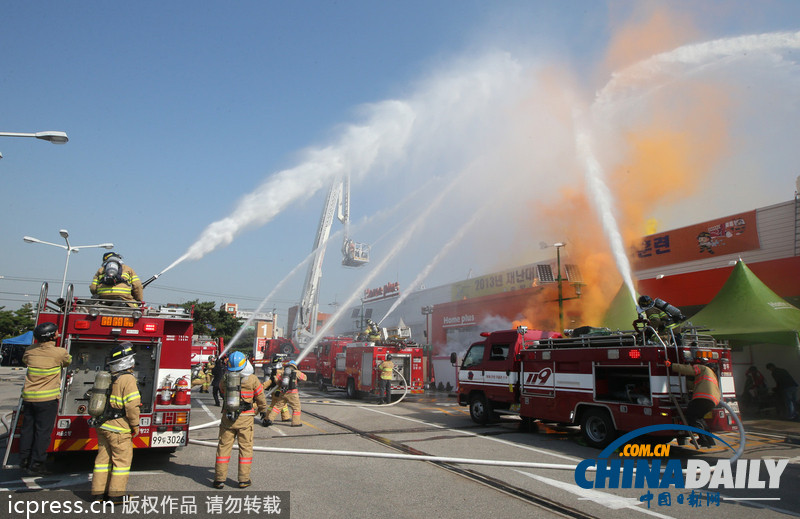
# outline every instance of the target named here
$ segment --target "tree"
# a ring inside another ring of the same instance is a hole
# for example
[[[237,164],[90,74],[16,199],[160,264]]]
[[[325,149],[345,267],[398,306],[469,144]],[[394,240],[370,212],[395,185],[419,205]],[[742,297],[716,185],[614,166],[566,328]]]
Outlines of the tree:
[[[194,308],[193,321],[195,334],[200,335],[209,335],[215,337],[222,337],[226,344],[230,341],[235,334],[240,330],[241,323],[236,317],[220,308],[218,309],[213,301],[201,302],[196,299],[179,305],[190,312]],[[244,342],[246,333],[237,341],[237,346],[244,344],[252,344],[252,336],[249,343]]]
[[[31,303],[26,303],[18,309],[13,311],[4,310],[5,307],[0,307],[0,338],[5,339],[11,337],[15,337],[33,329],[35,325],[33,307]]]

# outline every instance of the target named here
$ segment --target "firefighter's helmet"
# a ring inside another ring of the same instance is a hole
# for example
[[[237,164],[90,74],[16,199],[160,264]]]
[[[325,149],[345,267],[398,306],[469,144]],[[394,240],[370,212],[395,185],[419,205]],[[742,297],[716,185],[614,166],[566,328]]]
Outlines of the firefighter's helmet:
[[[56,324],[51,322],[47,322],[39,325],[34,329],[33,334],[35,338],[38,342],[43,342],[50,341],[55,339],[58,328]]]
[[[238,372],[245,368],[247,363],[247,359],[243,352],[235,351],[230,355],[228,365],[228,371],[234,372]]]
[[[112,372],[117,372],[129,369],[134,366],[134,355],[133,344],[130,342],[126,341],[117,345],[111,350],[110,359],[108,363],[109,370]]]
[[[654,304],[653,300],[650,296],[646,295],[643,295],[638,298],[638,306],[644,310],[651,308]]]
[[[115,257],[119,260],[121,261],[123,257],[119,254],[115,252],[108,252],[103,254],[102,259],[103,264],[113,257]]]
[[[272,359],[272,363],[278,363],[282,361],[284,357],[282,354],[277,354],[277,353],[273,355]]]
[[[295,360],[291,360],[285,365],[290,366],[291,366],[296,369],[297,368],[297,364]]]
[[[391,360],[392,358],[392,354],[388,353],[387,353],[385,357],[386,360]]]

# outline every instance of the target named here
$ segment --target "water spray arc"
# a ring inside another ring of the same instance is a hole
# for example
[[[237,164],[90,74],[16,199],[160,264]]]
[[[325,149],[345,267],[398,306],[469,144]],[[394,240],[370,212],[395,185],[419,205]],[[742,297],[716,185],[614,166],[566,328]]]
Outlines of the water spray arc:
[[[486,204],[473,214],[469,221],[460,228],[456,234],[443,246],[432,260],[423,269],[411,283],[407,289],[402,292],[383,317],[378,322],[378,326],[412,293],[427,277],[435,266],[449,253],[454,246],[461,242],[468,231],[479,221],[486,211],[490,204]]]
[[[298,363],[307,355],[358,298],[363,291],[373,280],[405,246],[423,223],[427,220],[434,209],[438,208],[446,197],[455,187],[458,183],[458,178],[442,189],[431,203],[427,205],[425,209],[419,213],[415,219],[398,239],[391,250],[386,254],[382,260],[365,278],[354,292],[326,322],[316,335],[296,359]],[[465,172],[461,172],[458,177],[463,176]]]

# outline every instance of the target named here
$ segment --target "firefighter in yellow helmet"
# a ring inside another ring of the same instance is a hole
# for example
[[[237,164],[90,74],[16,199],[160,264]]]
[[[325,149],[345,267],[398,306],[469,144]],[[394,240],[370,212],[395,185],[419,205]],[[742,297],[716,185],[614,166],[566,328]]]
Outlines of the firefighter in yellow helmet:
[[[238,471],[238,488],[245,488],[251,485],[250,475],[253,455],[254,416],[257,408],[263,419],[268,409],[263,387],[257,376],[252,373],[252,368],[243,353],[236,351],[229,356],[227,370],[220,385],[220,390],[223,396],[222,417],[219,430],[219,439],[216,455],[213,487],[218,489],[223,487],[226,479],[233,445],[236,440],[239,446]]]
[[[133,438],[139,434],[140,395],[136,378],[132,372],[134,365],[134,352],[132,343],[126,341],[112,348],[108,367],[113,381],[103,417],[97,425],[98,449],[93,472],[91,492],[95,499],[103,499],[105,494],[113,503],[121,504],[125,493],[133,456]]]
[[[291,422],[291,427],[298,427],[302,426],[301,419],[301,407],[297,382],[298,380],[303,381],[307,380],[306,375],[299,370],[295,361],[291,360],[282,368],[278,369],[275,375],[274,383],[271,378],[267,383],[267,388],[277,385],[278,389],[275,390],[281,390],[281,395],[270,411],[264,423],[265,427],[271,425],[274,418],[280,413],[283,406],[288,404],[292,411]]]
[[[33,332],[36,342],[27,348],[23,356],[23,363],[27,368],[22,393],[22,412],[23,418],[20,445],[21,468],[32,475],[46,475],[45,462],[59,403],[62,369],[71,363],[71,357],[65,348],[57,347],[55,341],[58,337],[58,326],[54,323],[48,322],[37,325]]]
[[[90,285],[90,293],[101,299],[119,300],[128,302],[128,306],[137,307],[136,301],[143,301],[143,285],[135,271],[129,266],[123,263],[122,258],[119,254],[112,252],[103,254],[103,263],[96,273]]]

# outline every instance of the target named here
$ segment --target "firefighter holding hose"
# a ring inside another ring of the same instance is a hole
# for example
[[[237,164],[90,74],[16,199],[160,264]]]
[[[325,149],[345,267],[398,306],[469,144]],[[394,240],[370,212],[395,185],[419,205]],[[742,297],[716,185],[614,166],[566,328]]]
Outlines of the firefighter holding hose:
[[[103,255],[102,259],[103,263],[96,273],[90,285],[90,293],[102,299],[120,300],[133,307],[139,306],[136,302],[143,300],[143,284],[133,269],[122,262],[122,256],[114,252],[108,252]]]
[[[267,388],[271,387],[277,384],[276,375],[277,377],[278,370],[282,368],[282,362],[287,355],[282,354],[275,354],[270,365],[264,369],[266,377],[265,382],[268,382]],[[275,408],[280,402],[283,406],[280,408],[281,420],[285,422],[291,420],[291,413],[288,404],[280,399],[282,393],[278,387],[272,393],[270,408]],[[264,420],[261,424],[266,427],[272,424],[270,421]]]
[[[238,442],[239,449],[238,468],[238,488],[245,488],[251,485],[250,475],[253,456],[254,419],[256,408],[263,418],[268,410],[263,387],[257,376],[250,370],[245,376],[242,372],[248,364],[246,356],[241,352],[236,351],[229,356],[227,370],[219,387],[224,399],[215,464],[215,475],[212,487],[219,489],[224,486],[234,442]]]
[[[270,379],[267,383],[267,388],[277,385],[276,391],[281,390],[281,395],[273,406],[264,422],[265,427],[271,425],[284,406],[288,404],[292,411],[291,422],[291,427],[301,427],[301,407],[297,382],[298,380],[305,381],[308,377],[298,369],[297,364],[294,360],[290,360],[284,367],[277,370],[274,379]]]

